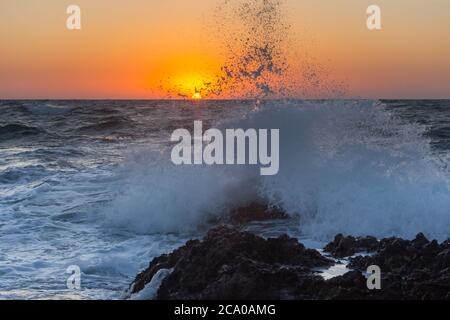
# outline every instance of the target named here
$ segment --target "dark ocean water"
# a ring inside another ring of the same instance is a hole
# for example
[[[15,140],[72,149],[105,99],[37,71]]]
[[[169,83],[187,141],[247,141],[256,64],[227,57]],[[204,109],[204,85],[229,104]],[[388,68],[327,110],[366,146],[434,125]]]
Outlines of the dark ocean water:
[[[397,100],[393,101],[269,101],[257,106],[247,101],[0,101],[0,298],[119,298],[137,272],[155,256],[173,249],[188,239],[201,234],[197,227],[204,224],[210,216],[222,214],[234,206],[261,199],[278,206],[302,221],[301,225],[270,226],[270,234],[287,231],[305,239],[324,242],[337,232],[382,236],[395,235],[410,237],[421,230],[431,237],[442,238],[450,236],[450,100]],[[192,129],[194,120],[203,120],[205,127],[214,126],[232,128],[279,128],[281,136],[280,173],[275,177],[262,178],[251,168],[205,167],[175,168],[170,163],[170,134],[177,128]],[[66,288],[66,267],[77,264],[83,270],[82,291],[75,293]]]

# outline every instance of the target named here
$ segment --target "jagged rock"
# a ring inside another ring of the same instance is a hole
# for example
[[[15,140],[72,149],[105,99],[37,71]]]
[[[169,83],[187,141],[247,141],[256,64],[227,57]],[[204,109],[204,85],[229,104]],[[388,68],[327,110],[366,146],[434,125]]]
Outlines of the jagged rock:
[[[362,271],[367,269],[368,266],[373,265],[379,266],[382,272],[383,293],[402,299],[445,299],[450,296],[450,271],[448,262],[450,246],[448,240],[439,245],[436,240],[430,241],[421,233],[414,239],[410,241],[397,238],[389,238],[381,240],[379,248],[374,255],[368,256],[351,258],[349,267]]]
[[[358,252],[365,251],[374,251],[378,248],[379,244],[375,237],[357,237],[349,236],[345,237],[341,234],[337,234],[334,240],[325,246],[324,251],[329,253],[338,258],[341,258],[351,256]]]
[[[157,272],[162,269],[169,269],[173,268],[183,254],[192,246],[199,242],[198,240],[191,240],[186,243],[186,245],[181,247],[170,254],[165,254],[152,260],[146,270],[138,274],[135,279],[133,283],[131,292],[134,293],[141,291],[152,279]]]
[[[234,210],[230,212],[229,218],[231,223],[236,224],[244,224],[253,221],[259,221],[281,219],[286,219],[290,217],[284,212],[276,208],[261,204],[257,203],[253,203],[246,207],[241,207]]]
[[[280,237],[267,240],[252,234],[227,227],[218,227],[210,231],[202,241],[192,241],[170,254],[154,259],[146,270],[138,275],[133,286],[133,293],[137,292],[150,282],[154,274],[161,268],[174,268],[173,272],[163,280],[157,295],[157,299],[288,299],[295,296],[296,286],[309,287],[316,282],[322,279],[312,272],[312,268],[330,265],[332,261],[324,257],[316,250],[307,249],[295,239],[285,235]]]
[[[369,291],[366,284],[366,279],[361,272],[357,271],[351,271],[343,275],[330,279],[329,279],[318,293],[315,299],[338,300],[349,300],[360,299],[369,295]]]
[[[430,241],[421,233],[412,241],[395,238],[389,238],[379,241],[370,237],[363,238],[345,237],[339,234],[328,248],[335,254],[342,255],[361,250],[376,250],[372,255],[351,257],[349,266],[355,270],[326,281],[314,271],[318,267],[330,266],[332,261],[315,250],[307,249],[295,239],[285,235],[274,239],[264,239],[258,236],[229,227],[219,227],[211,230],[203,240],[190,241],[174,252],[154,259],[146,270],[139,274],[131,287],[132,294],[141,291],[161,269],[169,269],[173,270],[162,282],[157,293],[156,299],[191,299],[195,300],[222,299],[248,300],[259,299],[388,299],[450,299],[450,239],[440,244],[436,241]],[[363,274],[369,265],[378,265],[381,269],[381,290],[368,290],[366,278]]]

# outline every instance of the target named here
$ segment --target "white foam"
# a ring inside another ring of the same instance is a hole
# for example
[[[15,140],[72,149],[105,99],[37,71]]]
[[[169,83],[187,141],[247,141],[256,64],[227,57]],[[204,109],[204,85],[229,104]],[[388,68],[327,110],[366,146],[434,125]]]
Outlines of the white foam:
[[[263,177],[261,193],[271,201],[290,213],[299,213],[302,218],[302,231],[308,236],[318,239],[329,239],[337,233],[344,233],[356,235],[374,235],[380,237],[395,235],[409,238],[421,231],[434,238],[443,239],[450,235],[450,195],[449,180],[444,171],[437,166],[430,149],[429,141],[422,136],[423,128],[394,119],[381,105],[372,102],[309,103],[300,108],[290,107],[273,110],[267,109],[256,115],[257,123],[281,127],[281,157],[280,174],[272,178]]]
[[[130,300],[149,300],[154,299],[161,284],[165,277],[166,277],[174,270],[172,269],[160,269],[153,277],[152,279],[142,290],[135,294],[131,295]]]
[[[163,156],[156,156],[150,151],[142,162],[133,162],[129,164],[127,181],[122,194],[120,194],[111,207],[106,208],[105,213],[108,222],[139,233],[182,232],[196,230],[198,226],[206,223],[209,219],[222,215],[228,208],[246,203],[257,195],[246,170],[238,167],[231,168],[223,166],[216,167],[200,166],[176,166],[170,163],[170,154],[163,153]]]
[[[229,166],[203,167],[170,165],[170,156],[163,152],[157,157],[152,153],[140,155],[145,161],[129,163],[126,167],[128,181],[123,191],[107,214],[108,221],[138,232],[167,232],[194,229],[213,215],[219,215],[231,208],[256,199],[265,199],[291,214],[300,215],[302,235],[318,240],[328,240],[338,233],[362,235],[413,237],[417,232],[425,232],[429,237],[443,239],[450,235],[450,192],[448,176],[437,165],[430,150],[429,143],[422,135],[424,128],[395,119],[379,103],[368,101],[310,102],[271,103],[250,112],[243,118],[228,120],[217,125],[223,128],[280,128],[280,173],[275,177],[261,177],[255,168],[250,166],[235,167]]]

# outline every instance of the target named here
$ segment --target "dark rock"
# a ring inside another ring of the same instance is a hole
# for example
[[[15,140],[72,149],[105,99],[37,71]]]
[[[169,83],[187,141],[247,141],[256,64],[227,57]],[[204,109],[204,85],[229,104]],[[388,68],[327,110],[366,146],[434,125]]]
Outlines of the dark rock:
[[[357,271],[350,271],[342,276],[336,277],[329,280],[325,282],[325,284],[317,295],[316,299],[337,300],[349,300],[362,299],[368,296],[370,292],[367,288],[366,279],[361,272]]]
[[[173,268],[182,255],[192,246],[199,242],[198,240],[192,240],[187,242],[185,246],[181,247],[170,254],[165,254],[152,260],[146,270],[138,274],[135,279],[132,286],[132,294],[140,291],[150,282],[153,277],[159,270],[164,269],[169,269]]]
[[[442,269],[449,268],[450,268],[450,249],[444,249],[443,251],[439,252],[438,256],[437,254],[437,259],[436,263],[438,267]]]
[[[430,242],[423,234],[418,234],[415,239],[410,241],[397,238],[388,238],[380,241],[380,247],[374,255],[368,256],[351,258],[349,267],[362,271],[366,270],[371,265],[376,265],[380,267],[382,272],[383,291],[385,295],[398,299],[444,299],[450,292],[450,274],[446,272],[450,256],[445,242],[440,245],[435,240]]]
[[[429,243],[429,241],[425,236],[423,233],[419,233],[414,240],[411,241],[411,245],[412,245],[416,248],[421,248]]]
[[[371,237],[361,238],[337,236],[333,242],[327,246],[329,251],[336,255],[347,255],[360,250],[374,251],[373,255],[351,257],[349,267],[355,269],[343,275],[326,281],[317,274],[316,268],[330,266],[333,262],[315,250],[307,249],[295,239],[285,235],[280,237],[267,240],[252,234],[228,227],[218,227],[211,230],[202,241],[190,241],[173,253],[155,258],[146,270],[139,274],[131,287],[133,293],[139,292],[149,283],[157,272],[162,269],[174,269],[163,281],[157,293],[157,299],[205,300],[214,299],[250,300],[257,299],[265,300],[278,299],[384,299],[392,300],[405,299],[409,300],[424,299],[450,299],[450,240],[439,244],[435,241],[430,241],[420,234],[412,241],[395,238],[389,238],[379,241]],[[363,274],[371,264],[381,267],[381,290],[368,290],[366,278]]]
[[[378,248],[379,244],[375,237],[355,237],[349,236],[345,237],[341,234],[338,234],[333,241],[325,246],[324,251],[329,253],[335,257],[340,258],[351,256],[358,252],[365,251],[374,251]]]
[[[202,241],[192,241],[170,254],[154,259],[146,270],[138,275],[133,286],[133,293],[140,291],[161,268],[174,268],[173,272],[164,279],[158,292],[157,299],[287,299],[296,296],[295,292],[300,286],[309,287],[314,282],[322,279],[313,272],[312,268],[331,265],[332,261],[324,257],[316,250],[307,249],[296,240],[285,235],[277,238],[267,240],[247,232],[241,232],[229,227],[219,227],[210,231]]]
[[[232,211],[229,216],[230,222],[234,224],[244,224],[253,221],[260,221],[280,219],[286,219],[290,217],[284,212],[274,207],[257,203],[253,203],[246,207],[241,207]]]

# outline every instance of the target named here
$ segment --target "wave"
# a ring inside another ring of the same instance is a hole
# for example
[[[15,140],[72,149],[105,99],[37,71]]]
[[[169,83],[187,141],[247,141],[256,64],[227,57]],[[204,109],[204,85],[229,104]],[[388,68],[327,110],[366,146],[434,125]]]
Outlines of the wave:
[[[131,120],[124,117],[112,116],[103,119],[97,123],[85,125],[78,128],[77,129],[78,132],[87,133],[107,132],[116,130],[124,128],[128,128],[131,126],[130,123]]]
[[[23,182],[32,181],[45,176],[48,172],[45,166],[39,165],[31,165],[18,168],[8,168],[4,170],[0,170],[0,183],[5,184],[18,184],[19,182]]]
[[[256,123],[266,125],[279,125],[283,135],[280,158],[280,174],[272,179],[263,178],[260,192],[272,202],[291,214],[298,213],[302,219],[302,230],[306,235],[327,240],[337,233],[364,235],[371,234],[379,237],[400,236],[409,238],[422,231],[434,238],[443,239],[450,235],[450,195],[449,178],[431,151],[430,142],[424,135],[426,128],[417,124],[407,123],[395,118],[379,102],[351,102],[308,104],[302,108],[263,112],[257,115]]]
[[[127,176],[124,183],[111,207],[106,208],[105,213],[108,223],[139,233],[155,233],[188,232],[195,231],[198,227],[206,224],[212,219],[225,213],[227,209],[244,202],[248,199],[254,198],[257,194],[251,192],[250,188],[240,189],[245,183],[246,172],[230,174],[226,167],[210,167],[200,166],[178,167],[164,160],[170,153],[159,154],[155,152],[148,151],[147,153],[142,153],[128,163],[126,167],[122,169],[122,174]]]
[[[191,230],[236,207],[255,201],[266,201],[292,215],[300,216],[303,235],[320,240],[328,240],[337,233],[361,235],[413,237],[417,232],[423,232],[432,238],[443,239],[450,235],[450,194],[449,179],[431,150],[429,141],[424,134],[426,128],[417,124],[407,123],[391,115],[379,101],[346,101],[310,102],[288,101],[283,102],[268,102],[240,118],[220,122],[215,125],[222,128],[280,128],[280,170],[277,176],[260,177],[258,168],[250,166],[188,166],[176,167],[170,163],[170,151],[141,153],[132,158],[122,170],[126,181],[118,197],[106,213],[107,221],[117,226],[144,233],[173,232]]]
[[[29,103],[25,103],[22,105],[29,113],[37,115],[63,115],[72,111],[72,109],[70,106],[62,105],[58,105],[50,103],[38,102],[31,102]]]
[[[18,124],[6,124],[8,125],[0,126],[0,141],[4,141],[13,139],[20,138],[27,136],[36,135],[46,133],[46,131],[40,128]]]

